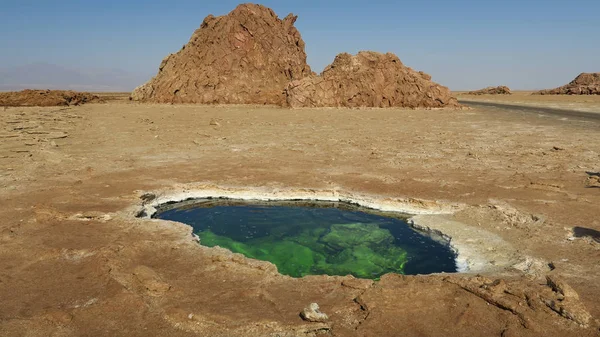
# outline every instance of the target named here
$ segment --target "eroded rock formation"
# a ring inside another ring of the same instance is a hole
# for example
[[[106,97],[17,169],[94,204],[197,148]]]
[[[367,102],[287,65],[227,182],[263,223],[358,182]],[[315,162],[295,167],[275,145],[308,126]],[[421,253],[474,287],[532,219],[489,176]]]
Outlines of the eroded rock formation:
[[[537,94],[544,95],[561,95],[559,94],[568,95],[600,95],[600,73],[582,73],[568,84],[554,89],[544,90],[537,92]]]
[[[150,81],[134,90],[131,96],[132,100],[167,103],[189,103],[260,104],[272,104],[283,105],[285,101],[284,89],[290,81],[302,78],[313,73],[306,62],[305,44],[294,24],[297,17],[290,14],[282,20],[278,18],[274,11],[261,5],[244,4],[239,6],[227,15],[218,17],[208,16],[194,33],[188,43],[179,52],[167,56],[160,65],[158,74]]]
[[[60,106],[79,105],[94,102],[100,102],[101,100],[99,96],[90,93],[84,92],[57,90],[35,90],[27,89],[16,92],[0,92],[0,106]]]
[[[431,81],[431,76],[404,66],[397,56],[390,53],[384,54],[367,51],[363,51],[354,56],[346,53],[338,54],[333,63],[326,68],[319,76],[311,76],[290,82],[286,90],[287,102],[290,107],[392,107],[426,108],[456,107],[460,106],[457,101],[452,95],[449,89]]]
[[[495,95],[511,95],[512,93],[509,87],[505,86],[499,86],[495,87],[489,87],[482,89],[474,91],[471,91],[466,94],[470,95],[482,95],[486,94]]]
[[[134,90],[130,98],[139,101],[167,103],[240,104],[271,104],[295,107],[398,107],[423,108],[460,107],[458,103],[447,88],[432,82],[429,75],[404,66],[396,55],[371,52],[362,52],[355,56],[344,53],[338,55],[333,63],[319,76],[313,73],[306,62],[305,44],[294,24],[297,17],[291,14],[281,21],[270,8],[253,4],[242,4],[227,15],[219,17],[209,16],[205,18],[200,28],[195,31],[190,40],[179,52],[167,56],[160,65],[158,74],[150,81]]]

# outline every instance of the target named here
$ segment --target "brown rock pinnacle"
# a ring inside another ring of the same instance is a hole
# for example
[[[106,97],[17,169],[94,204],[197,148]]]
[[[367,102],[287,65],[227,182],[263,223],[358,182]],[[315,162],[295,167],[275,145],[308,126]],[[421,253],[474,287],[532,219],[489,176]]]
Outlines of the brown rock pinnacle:
[[[261,5],[249,4],[242,4],[225,16],[215,17],[211,15],[205,18],[199,29],[195,31],[190,40],[179,52],[167,56],[160,65],[158,74],[150,81],[134,90],[131,97],[133,100],[166,103],[188,103],[261,104],[272,104],[283,105],[285,101],[284,89],[291,80],[302,78],[312,73],[306,62],[305,45],[298,31],[294,26],[297,17],[291,14],[282,20],[270,9]]]

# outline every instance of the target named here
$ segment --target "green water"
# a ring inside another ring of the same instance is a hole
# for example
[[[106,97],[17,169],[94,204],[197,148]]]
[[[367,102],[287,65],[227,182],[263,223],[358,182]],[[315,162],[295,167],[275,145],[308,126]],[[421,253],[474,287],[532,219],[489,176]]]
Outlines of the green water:
[[[269,261],[276,265],[281,274],[297,277],[308,275],[353,275],[357,277],[376,279],[385,273],[414,274],[425,274],[435,272],[456,272],[455,256],[448,246],[412,229],[401,216],[387,217],[355,207],[336,203],[279,203],[275,204],[251,203],[227,200],[200,200],[191,204],[187,202],[160,210],[156,217],[186,223],[192,226],[202,245],[211,247],[219,246],[255,259]]]

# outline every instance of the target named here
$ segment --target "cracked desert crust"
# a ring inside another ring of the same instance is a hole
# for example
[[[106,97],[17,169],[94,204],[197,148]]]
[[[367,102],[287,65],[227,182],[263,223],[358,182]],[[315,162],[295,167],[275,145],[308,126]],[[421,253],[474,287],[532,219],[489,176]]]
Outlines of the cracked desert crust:
[[[3,336],[116,336],[168,335],[173,336],[313,336],[325,333],[334,336],[395,336],[399,335],[458,336],[597,336],[600,313],[600,247],[596,235],[600,229],[600,192],[591,182],[600,170],[600,127],[597,120],[568,119],[502,110],[491,110],[305,109],[291,110],[260,106],[143,105],[125,100],[63,108],[8,108],[0,113],[0,327]],[[472,273],[419,276],[386,275],[376,282],[348,277],[311,276],[298,279],[280,275],[272,264],[245,258],[223,249],[204,247],[195,242],[188,225],[133,216],[140,206],[169,198],[174,193],[214,188],[244,191],[256,188],[265,193],[320,192],[407,205],[428,214],[415,215],[415,224],[437,227],[457,244],[463,230],[464,245],[486,248],[485,266],[516,260],[504,267]],[[305,322],[298,314],[312,302],[330,318],[325,322]],[[476,233],[491,233],[493,237],[476,237]],[[511,253],[503,256],[504,243]]]

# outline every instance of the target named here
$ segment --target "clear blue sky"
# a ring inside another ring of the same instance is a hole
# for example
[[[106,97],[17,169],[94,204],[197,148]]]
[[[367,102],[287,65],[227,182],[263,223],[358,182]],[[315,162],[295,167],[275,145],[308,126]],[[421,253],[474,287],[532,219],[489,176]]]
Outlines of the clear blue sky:
[[[277,1],[266,0],[261,3],[270,7],[282,18],[291,12],[300,16],[296,24],[307,44],[308,62],[318,73],[340,52],[354,52],[365,50],[396,53],[407,66],[430,73],[434,80],[455,90],[469,89],[504,84],[516,89],[529,89],[553,87],[566,83],[581,72],[600,72],[600,0],[505,0],[501,1],[479,0],[344,1],[334,0]],[[43,62],[72,67],[117,68],[151,76],[156,72],[161,59],[169,53],[178,51],[208,14],[223,15],[232,10],[239,2],[226,0],[187,0],[165,1],[139,0],[122,1],[112,0],[95,1],[77,0],[0,0],[0,67],[8,68],[31,63]]]

